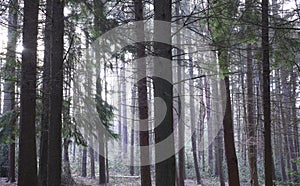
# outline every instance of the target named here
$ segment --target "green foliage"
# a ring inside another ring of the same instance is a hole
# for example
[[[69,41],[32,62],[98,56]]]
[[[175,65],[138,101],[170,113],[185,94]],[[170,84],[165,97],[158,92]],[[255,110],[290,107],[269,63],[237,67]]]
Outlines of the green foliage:
[[[63,127],[62,129],[63,137],[69,139],[74,139],[74,142],[79,145],[87,146],[87,143],[84,138],[80,131],[76,122],[75,118],[71,117],[69,111],[71,104],[71,98],[68,99],[63,101]]]
[[[100,120],[105,127],[105,128],[113,139],[118,139],[119,137],[119,135],[115,133],[114,132],[111,128],[113,125],[109,122],[112,121],[114,117],[114,112],[113,114],[114,107],[106,102],[107,101],[103,100],[100,94],[96,94],[95,100],[96,102],[96,108],[99,115]]]
[[[11,138],[10,137],[12,134],[17,135],[18,131],[17,132],[17,128],[12,129],[11,126],[11,122],[16,121],[16,119],[19,115],[19,111],[18,109],[14,109],[16,110],[9,111],[4,114],[3,113],[0,117],[0,144],[8,144],[11,142]]]

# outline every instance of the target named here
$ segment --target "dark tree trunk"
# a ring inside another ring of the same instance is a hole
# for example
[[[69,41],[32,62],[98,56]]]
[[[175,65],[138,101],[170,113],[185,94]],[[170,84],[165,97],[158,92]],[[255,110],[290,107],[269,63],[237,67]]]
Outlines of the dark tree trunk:
[[[91,171],[91,178],[94,179],[96,178],[95,173],[95,164],[94,153],[94,149],[91,147],[89,147],[90,159],[90,163],[91,163],[90,167]]]
[[[141,168],[140,166],[141,178],[141,186],[151,186],[151,174],[150,170],[149,147],[149,138],[148,108],[147,84],[147,78],[145,77],[146,71],[146,62],[144,58],[145,56],[145,48],[144,44],[136,44],[137,50],[137,74],[138,84],[137,82],[138,90],[138,100],[139,122],[140,130],[139,134],[140,140],[140,160]],[[136,21],[142,21],[143,19],[143,4],[142,0],[135,0],[135,17]],[[144,35],[144,27],[143,23],[139,22],[137,25],[137,41],[143,41],[145,36]]]
[[[179,117],[184,117],[185,113],[185,108],[181,107],[181,103],[185,103],[185,99],[184,96],[180,97],[181,96],[178,96],[177,103],[178,107],[177,110],[178,120],[177,118],[178,126],[178,145],[180,149],[179,148],[178,157],[178,181],[177,185],[180,186],[184,186],[185,176],[185,149],[184,145],[185,141],[185,126],[183,121],[184,119]],[[176,51],[177,59],[177,75],[178,79],[177,82],[179,82],[177,87],[178,91],[178,95],[184,95],[184,84],[180,82],[183,78],[182,77],[182,72],[184,72],[184,69],[182,57],[182,53],[180,49],[181,47],[181,37],[179,33],[176,38],[177,42],[179,45]],[[180,1],[176,1],[175,10],[176,16],[180,17]],[[180,25],[180,21],[178,18],[176,21],[176,25]]]
[[[83,147],[82,154],[82,160],[81,175],[82,177],[86,177],[87,175],[87,148],[85,147]]]
[[[40,148],[39,172],[39,185],[42,186],[47,186],[47,176],[48,154],[48,143],[49,115],[49,86],[50,86],[49,82],[50,74],[50,46],[51,28],[52,24],[51,19],[52,15],[51,17],[52,0],[47,0],[46,3],[46,21],[44,33],[45,34],[44,39],[45,50],[44,53],[43,76],[42,98],[42,106],[41,127]]]
[[[269,23],[268,10],[269,4],[268,0],[262,0],[262,50],[263,54],[262,58],[263,68],[263,103],[264,125],[264,165],[265,181],[265,185],[268,186],[272,186],[273,184],[273,160],[272,156],[271,133],[271,121],[270,98],[270,83],[269,50],[269,29],[268,27]]]
[[[20,112],[20,125],[19,142],[18,183],[19,186],[38,186],[37,171],[37,164],[35,123],[36,110],[36,77],[37,55],[38,14],[39,4],[39,0],[25,0],[24,3],[23,35],[23,47],[26,49],[22,51],[21,90],[21,94],[20,101],[21,105]]]
[[[62,163],[62,113],[63,91],[63,61],[64,43],[63,39],[64,33],[64,16],[63,12],[64,8],[64,0],[53,0],[52,5],[52,18],[51,41],[50,68],[50,72],[49,109],[49,130],[48,153],[48,164],[47,168],[48,173],[47,178],[48,186],[56,186],[61,185]]]
[[[238,164],[235,147],[234,136],[233,122],[232,117],[230,93],[229,77],[225,75],[225,80],[226,92],[227,96],[226,101],[225,115],[223,121],[224,138],[225,146],[225,152],[227,164],[228,174],[228,179],[229,185],[239,186],[240,184],[239,179]]]
[[[158,145],[155,151],[155,157],[156,163],[155,167],[156,175],[156,186],[175,186],[175,176],[176,172],[175,167],[175,149],[174,145],[173,122],[173,86],[172,82],[167,82],[158,77],[162,76],[166,79],[172,81],[172,66],[171,61],[158,61],[157,58],[154,64],[154,76],[153,80],[154,88],[154,97],[158,97],[162,99],[165,103],[167,108],[165,116],[162,122],[157,121],[157,120],[161,114],[160,112],[160,108],[158,108],[158,102],[155,101],[154,106],[155,114],[154,112],[155,123],[155,127],[154,131],[155,135],[155,143],[157,144],[167,138],[170,139],[167,146],[168,154],[172,155],[169,157],[162,157],[166,149],[159,148]],[[171,43],[171,27],[170,23],[166,23],[164,31],[160,28],[156,22],[154,25],[154,36],[155,40],[159,40],[161,42],[154,42],[154,53],[158,56],[167,60],[172,60],[172,47],[166,43]],[[154,0],[154,20],[160,20],[162,21],[171,22],[171,0]],[[165,160],[158,162],[162,158]],[[161,72],[162,68],[165,71]]]

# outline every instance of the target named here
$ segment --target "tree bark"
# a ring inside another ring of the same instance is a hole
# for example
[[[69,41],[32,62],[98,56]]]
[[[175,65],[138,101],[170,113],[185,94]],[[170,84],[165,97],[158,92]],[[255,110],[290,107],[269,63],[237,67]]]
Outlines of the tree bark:
[[[195,119],[195,106],[193,94],[194,94],[194,87],[192,78],[193,76],[193,61],[191,54],[189,54],[189,75],[190,79],[189,81],[190,99],[190,112],[191,130],[191,135],[192,151],[194,163],[195,172],[196,174],[197,184],[201,184],[201,180],[199,168],[197,155],[197,151],[196,146],[197,148],[196,138]],[[191,51],[190,49],[189,51]]]
[[[23,44],[24,50],[22,51],[21,90],[21,94],[20,101],[21,105],[20,120],[19,147],[19,151],[18,186],[38,186],[37,173],[37,164],[35,123],[36,110],[36,77],[37,55],[37,45],[38,23],[38,18],[39,0],[25,0],[24,3],[23,35]]]
[[[269,50],[269,27],[268,29],[269,23],[268,10],[269,4],[268,0],[262,0],[262,48],[263,54],[262,58],[263,66],[263,103],[264,125],[264,165],[265,181],[265,185],[268,186],[272,186],[273,184],[273,160],[272,156],[271,133],[271,123],[270,96],[270,83]]]
[[[177,101],[178,109],[177,107],[178,117],[177,116],[178,120],[177,119],[178,125],[178,145],[180,149],[179,148],[178,157],[178,186],[184,186],[185,174],[185,149],[184,145],[185,141],[185,126],[183,122],[185,120],[182,118],[180,118],[180,116],[184,117],[185,109],[184,107],[181,107],[181,103],[185,103],[185,99],[183,95],[182,97],[178,96],[178,97]],[[182,95],[184,94],[184,84],[180,82],[183,78],[182,77],[182,72],[184,72],[184,68],[183,64],[181,48],[181,38],[180,34],[178,34],[176,40],[179,45],[176,51],[177,57],[177,67],[178,87],[177,86],[178,91],[178,95]],[[175,8],[175,12],[178,17],[180,16],[180,1],[176,1]],[[178,18],[176,21],[176,25],[180,25],[180,21]]]
[[[147,84],[147,78],[145,77],[146,71],[146,60],[144,59],[145,55],[145,45],[141,43],[136,45],[137,49],[137,74],[138,84],[137,82],[138,90],[138,102],[139,120],[140,132],[139,130],[140,144],[140,160],[141,168],[140,166],[141,178],[141,186],[151,186],[151,174],[150,170],[149,147],[149,136],[148,107]],[[135,17],[136,21],[144,21],[143,20],[143,4],[142,0],[135,0]],[[138,22],[137,25],[137,33],[136,33],[138,41],[143,41],[145,37],[144,32],[144,23]]]
[[[247,45],[247,83],[248,87],[247,92],[247,97],[248,127],[248,155],[250,171],[250,182],[251,186],[258,186],[257,162],[256,141],[256,124],[254,120],[254,109],[253,104],[254,106],[253,93],[253,63],[252,56],[251,45]]]
[[[50,70],[49,111],[49,124],[48,159],[48,173],[47,178],[48,186],[56,186],[61,185],[62,163],[62,113],[63,91],[63,63],[64,43],[63,39],[64,33],[64,16],[63,12],[64,8],[64,0],[53,0],[52,5],[52,17],[51,42],[50,66]]]
[[[51,16],[52,12],[51,10],[52,6],[52,0],[47,0],[46,3],[46,15],[45,26],[44,35],[45,33],[44,40],[45,49],[44,52],[43,77],[42,98],[42,107],[41,126],[40,149],[39,172],[39,185],[42,186],[47,186],[47,176],[48,154],[48,144],[49,116],[49,89],[50,83],[49,85],[50,71],[50,42],[52,23],[51,19],[52,15]]]
[[[157,21],[154,25],[154,38],[160,42],[154,42],[154,53],[158,56],[165,59],[167,61],[157,60],[154,61],[154,75],[153,79],[154,91],[154,97],[158,97],[162,99],[165,103],[167,108],[163,121],[159,123],[157,119],[158,119],[161,114],[160,112],[160,108],[158,108],[158,102],[154,100],[154,109],[155,127],[154,131],[155,135],[155,143],[157,144],[167,138],[171,139],[170,140],[167,147],[170,154],[172,154],[170,157],[160,162],[157,162],[165,152],[166,149],[161,149],[156,146],[155,153],[155,159],[156,163],[155,167],[156,175],[156,186],[175,186],[175,177],[176,173],[175,166],[175,149],[174,145],[173,122],[173,84],[164,80],[158,77],[162,76],[168,80],[172,82],[172,66],[171,62],[172,58],[172,47],[167,43],[171,43],[171,24],[170,26],[171,18],[171,0],[154,0],[154,20],[159,20],[168,22],[165,30],[161,30],[158,26]]]
[[[90,160],[91,166],[90,164],[91,174],[91,178],[94,179],[96,178],[95,173],[95,163],[94,154],[94,150],[92,146],[90,147],[89,148],[90,156]]]

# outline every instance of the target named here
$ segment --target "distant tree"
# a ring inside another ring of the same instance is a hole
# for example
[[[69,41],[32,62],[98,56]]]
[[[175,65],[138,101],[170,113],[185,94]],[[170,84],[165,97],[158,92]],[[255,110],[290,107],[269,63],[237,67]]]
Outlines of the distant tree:
[[[12,0],[9,5],[8,26],[8,39],[7,46],[6,63],[5,68],[6,72],[4,80],[5,80],[4,87],[3,114],[7,114],[10,113],[9,121],[10,135],[11,140],[9,149],[9,178],[10,182],[15,182],[15,142],[16,120],[16,115],[14,114],[15,110],[15,88],[16,74],[15,70],[16,66],[16,50],[18,34],[18,12],[19,8],[18,4],[18,0]]]

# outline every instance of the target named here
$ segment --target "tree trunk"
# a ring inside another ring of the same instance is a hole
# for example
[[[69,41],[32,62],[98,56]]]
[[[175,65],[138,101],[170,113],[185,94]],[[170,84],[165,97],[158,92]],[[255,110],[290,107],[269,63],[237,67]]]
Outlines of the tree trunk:
[[[269,26],[268,9],[269,5],[268,0],[262,0],[262,48],[263,54],[262,58],[263,66],[263,103],[264,125],[264,165],[265,181],[265,185],[268,186],[272,186],[273,184],[273,162],[272,156],[271,133],[271,121],[270,98],[270,80],[269,57],[269,31],[268,24]]]
[[[64,43],[63,39],[64,33],[64,16],[63,12],[64,8],[64,0],[53,0],[52,9],[52,19],[51,42],[50,69],[50,80],[49,115],[49,126],[48,159],[48,186],[56,186],[61,185],[62,163],[62,113],[63,91],[63,61]]]
[[[225,76],[225,82],[227,98],[225,111],[225,115],[223,121],[224,138],[225,146],[225,151],[227,164],[228,172],[228,179],[229,185],[239,186],[240,184],[239,180],[238,163],[236,155],[235,145],[234,138],[234,133],[231,106],[229,78],[228,76]]]
[[[254,106],[253,93],[253,63],[252,56],[251,45],[247,45],[247,83],[248,87],[247,92],[247,99],[248,125],[248,154],[250,173],[250,182],[251,186],[258,186],[257,162],[256,141],[256,124],[254,118],[254,109],[253,104]]]
[[[121,56],[122,61],[121,72],[121,77],[122,81],[121,86],[122,104],[122,114],[123,112],[122,118],[123,116],[122,125],[122,133],[123,153],[123,158],[126,159],[127,155],[127,144],[128,140],[127,127],[127,111],[126,104],[127,106],[126,99],[126,73],[125,69],[126,63],[125,65],[125,61]]]
[[[45,33],[44,40],[45,49],[44,52],[43,77],[42,98],[42,107],[41,126],[40,149],[39,172],[39,185],[42,186],[47,186],[47,176],[48,154],[48,143],[49,115],[49,89],[50,83],[49,85],[50,71],[50,41],[52,24],[51,19],[52,15],[51,17],[52,0],[47,0],[46,3],[46,15],[45,26],[44,35]]]
[[[157,60],[159,59],[154,60],[154,75],[153,79],[154,89],[154,97],[158,97],[165,101],[166,109],[166,113],[163,120],[159,124],[158,120],[161,114],[160,111],[160,106],[158,100],[154,100],[154,109],[155,127],[154,131],[155,135],[155,143],[157,144],[161,142],[167,138],[169,139],[167,149],[169,155],[170,153],[170,157],[162,157],[165,153],[166,149],[160,148],[156,144],[155,155],[155,159],[156,163],[155,167],[156,175],[156,186],[175,186],[175,177],[176,173],[175,166],[175,149],[174,145],[173,122],[173,95],[172,72],[172,65],[171,61],[172,57],[171,36],[171,27],[170,23],[166,23],[164,31],[158,27],[158,23],[156,21],[154,24],[154,37],[156,41],[161,41],[154,43],[154,53],[158,56],[166,60]],[[171,21],[171,0],[154,0],[154,20],[159,20],[169,22]],[[164,77],[166,80],[159,78],[160,77]]]
[[[4,90],[4,97],[3,114],[7,114],[9,112],[14,112],[15,106],[15,77],[16,55],[16,49],[18,33],[17,31],[18,23],[17,24],[18,18],[18,0],[12,0],[9,5],[8,26],[8,39],[7,43],[6,66],[6,71],[7,73],[5,77]],[[11,143],[9,149],[9,178],[10,182],[15,182],[15,138],[16,122],[16,118],[13,113],[10,118],[9,124],[11,137]]]
[[[192,78],[193,78],[193,61],[191,54],[189,54],[189,75],[190,79],[189,81],[190,99],[190,115],[191,127],[191,131],[192,137],[191,135],[192,151],[194,163],[195,172],[196,174],[197,184],[201,184],[201,180],[199,168],[197,155],[197,151],[196,147],[197,147],[196,141],[196,137],[195,120],[195,111],[194,94],[194,87]],[[191,51],[190,49],[189,51]]]
[[[132,177],[135,173],[134,158],[135,150],[134,146],[135,132],[135,120],[136,98],[136,86],[133,86],[132,92],[132,96],[131,113],[132,114],[131,117],[131,140],[130,157],[130,174]]]
[[[21,90],[21,94],[20,101],[21,105],[20,112],[20,125],[19,142],[18,183],[19,186],[38,186],[37,173],[37,166],[36,143],[35,123],[36,107],[36,77],[37,55],[38,14],[39,4],[38,0],[33,1],[25,0],[24,3],[23,35],[23,47],[26,49],[22,51]]]
[[[146,60],[144,59],[145,55],[145,44],[136,44],[137,50],[137,74],[138,84],[137,82],[138,90],[138,100],[139,122],[140,130],[139,134],[140,140],[140,162],[141,166],[140,170],[141,174],[141,186],[151,186],[151,174],[150,170],[149,147],[149,136],[148,107],[147,84],[147,78],[145,77],[146,71]],[[144,21],[143,20],[143,4],[142,0],[135,0],[135,17],[136,21]],[[144,27],[143,23],[139,22],[137,25],[137,40],[142,42],[145,38],[144,31]]]
[[[95,173],[95,163],[94,154],[94,150],[92,146],[90,148],[89,146],[90,158],[91,167],[90,165],[91,171],[91,178],[94,179],[96,178]]]
[[[99,151],[99,184],[101,185],[105,185],[107,182],[106,167],[105,156],[104,158],[105,152],[105,136],[104,136],[100,134],[98,135]],[[97,76],[96,83],[96,94],[101,96],[101,91],[102,93],[101,86],[100,73],[98,72],[96,72]]]
[[[180,97],[181,96],[178,96],[177,102],[178,108],[177,107],[178,117],[177,116],[178,120],[177,119],[178,125],[178,145],[180,149],[179,148],[178,157],[178,181],[177,185],[180,186],[184,186],[185,174],[185,149],[184,145],[185,141],[185,131],[184,118],[179,118],[185,116],[185,108],[180,106],[185,102],[185,100],[184,96]],[[178,95],[185,95],[184,94],[184,84],[180,82],[183,80],[182,76],[182,72],[184,72],[183,60],[181,55],[183,55],[180,49],[181,47],[181,38],[180,34],[178,34],[176,40],[179,45],[176,51],[177,57],[177,75],[178,79],[177,82],[179,82],[177,87],[178,91]],[[180,17],[180,1],[176,1],[175,10],[176,16]],[[178,18],[176,21],[176,25],[180,25],[180,21]]]

